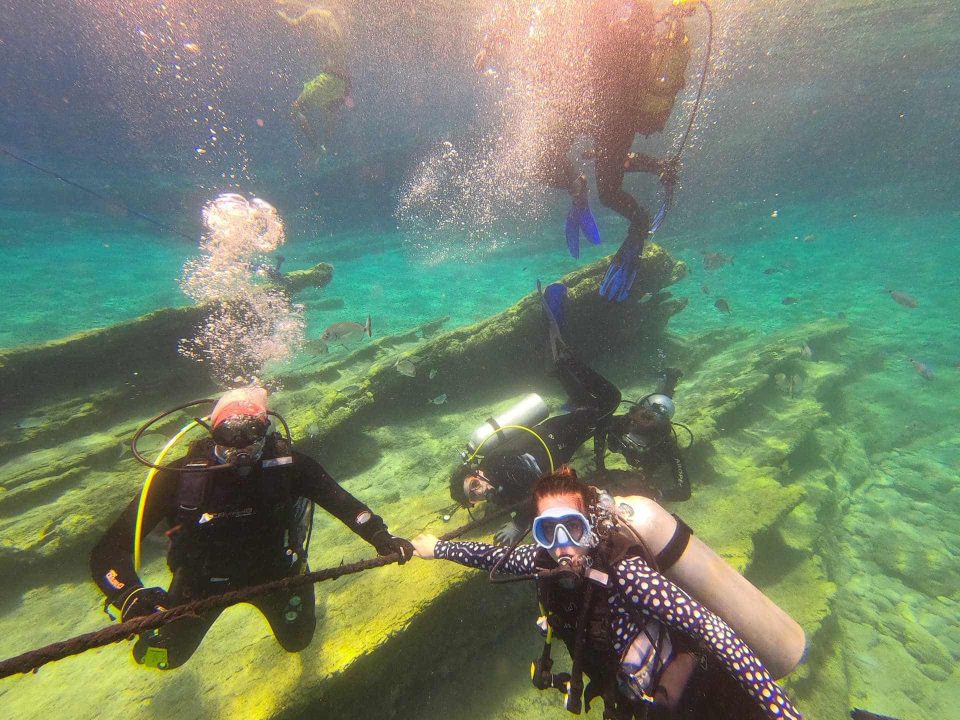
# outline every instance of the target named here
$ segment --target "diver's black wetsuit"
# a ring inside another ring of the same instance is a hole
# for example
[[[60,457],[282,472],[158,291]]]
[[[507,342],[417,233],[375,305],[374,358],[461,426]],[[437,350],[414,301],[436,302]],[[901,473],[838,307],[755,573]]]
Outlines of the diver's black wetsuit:
[[[691,497],[691,483],[672,424],[667,417],[658,417],[651,413],[655,420],[641,431],[632,423],[630,414],[615,416],[608,425],[606,441],[612,451],[621,453],[630,465],[640,471],[656,499],[671,501],[685,501]],[[680,375],[677,371],[675,375],[668,374],[662,378],[654,395],[663,395],[672,398]],[[672,481],[665,483],[656,482],[655,474],[664,464],[669,470]],[[605,470],[602,452],[598,456],[598,470]],[[627,436],[631,436],[633,442],[628,445],[622,440]]]
[[[602,463],[603,441],[607,427],[622,398],[619,389],[568,351],[563,349],[558,352],[556,366],[560,380],[574,407],[570,413],[549,418],[531,429],[549,446],[554,466],[558,468],[569,461],[581,445],[591,437],[595,437],[595,450],[600,453],[598,461]],[[479,467],[495,486],[496,492],[493,501],[499,505],[508,505],[529,497],[532,486],[540,476],[550,471],[550,461],[542,444],[529,433],[519,433],[485,455]],[[523,525],[523,518],[516,524]],[[521,513],[525,519],[528,513]]]
[[[208,472],[203,468],[214,464],[212,440],[195,442],[185,459],[172,463],[178,467],[196,464],[197,472],[158,471],[151,485],[143,519],[142,538],[165,519],[169,524],[170,547],[166,561],[174,575],[166,602],[172,607],[245,586],[258,584],[307,571],[305,537],[311,500],[340,520],[359,536],[375,545],[374,536],[387,530],[383,520],[335,482],[322,466],[304,454],[287,449],[284,441],[274,434],[268,441],[261,460],[244,477],[234,470]],[[93,549],[89,563],[94,580],[115,607],[122,608],[129,595],[143,586],[133,566],[133,542],[139,497],[127,507]],[[312,584],[250,601],[267,619],[279,643],[289,652],[301,651],[311,642],[315,626],[315,598]],[[164,648],[167,654],[161,669],[170,669],[183,664],[194,652],[222,610],[214,610],[197,617],[185,617],[161,628],[157,636],[142,636],[133,651],[139,663],[151,647]]]

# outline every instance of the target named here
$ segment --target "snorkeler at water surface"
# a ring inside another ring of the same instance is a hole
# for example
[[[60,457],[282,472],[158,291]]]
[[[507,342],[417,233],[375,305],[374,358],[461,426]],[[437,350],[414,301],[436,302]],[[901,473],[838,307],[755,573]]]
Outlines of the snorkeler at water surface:
[[[124,621],[234,590],[308,572],[307,555],[315,502],[373,546],[379,555],[399,554],[401,565],[412,556],[410,541],[391,535],[382,519],[344,489],[315,460],[291,448],[289,438],[271,430],[265,389],[253,387],[226,392],[218,401],[209,416],[211,436],[193,443],[184,458],[161,468],[148,488],[145,505],[135,498],[97,543],[90,557],[93,579]],[[137,663],[163,670],[177,668],[190,658],[223,610],[219,609],[183,618],[140,636],[132,650]],[[314,586],[307,585],[250,600],[268,621],[277,640],[288,652],[300,652],[311,642],[316,624]],[[168,590],[142,585],[136,565],[141,539],[164,521],[169,525],[167,563],[174,576]]]
[[[303,24],[313,28],[320,42],[324,44],[327,57],[323,70],[304,84],[302,91],[291,106],[292,117],[304,136],[314,160],[318,162],[328,151],[328,145],[334,136],[338,116],[344,109],[353,109],[352,79],[346,63],[345,31],[335,12],[330,8],[317,5],[304,5],[302,12],[298,17],[288,14],[285,9],[277,9],[277,13],[288,25],[297,26]],[[285,7],[290,4],[289,0],[277,0],[277,4]]]
[[[561,339],[560,331],[564,318],[565,285],[553,284],[543,290],[541,298],[548,329],[548,356],[569,398],[570,412],[547,418],[548,410],[538,395],[531,395],[503,415],[484,424],[468,446],[472,452],[450,478],[450,497],[465,507],[485,500],[499,506],[512,505],[526,497],[538,477],[568,462],[587,439],[594,438],[594,457],[598,474],[604,474],[607,447],[623,456],[632,467],[642,472],[643,491],[667,500],[683,501],[690,497],[690,480],[673,432],[671,419],[674,409],[671,397],[681,373],[673,368],[666,369],[657,391],[643,398],[625,415],[614,415],[622,401],[619,389],[576,357]],[[498,541],[510,544],[525,531],[531,517],[527,509],[523,509],[494,536]],[[670,480],[655,483],[654,472],[662,465],[669,467]]]

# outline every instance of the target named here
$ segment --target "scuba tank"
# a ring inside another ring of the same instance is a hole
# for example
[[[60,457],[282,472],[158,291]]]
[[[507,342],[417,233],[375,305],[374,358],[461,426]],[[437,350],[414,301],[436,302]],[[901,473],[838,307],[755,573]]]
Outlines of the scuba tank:
[[[488,451],[521,430],[509,426],[531,427],[545,420],[549,415],[549,410],[543,399],[537,394],[531,393],[499,415],[488,419],[472,433],[467,445],[468,453],[475,454],[480,449],[481,445]]]
[[[802,627],[782,609],[725,561],[699,538],[691,534],[686,546],[675,561],[661,573],[725,621],[756,654],[774,679],[782,678],[794,670],[805,654],[805,636]],[[678,520],[655,502],[643,497],[617,498],[627,501],[630,511],[619,513],[620,521],[625,522],[641,537],[652,554],[657,556],[670,544],[678,528]]]

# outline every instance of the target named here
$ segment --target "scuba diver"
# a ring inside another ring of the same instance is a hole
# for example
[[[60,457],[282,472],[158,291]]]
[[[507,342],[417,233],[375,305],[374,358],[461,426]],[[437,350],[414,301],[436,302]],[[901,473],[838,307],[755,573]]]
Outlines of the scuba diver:
[[[575,22],[583,22],[582,49],[575,54],[590,58],[582,71],[586,78],[571,78],[561,91],[582,93],[583,102],[560,122],[553,123],[535,162],[536,172],[548,186],[568,190],[572,202],[565,221],[566,242],[572,257],[579,258],[581,235],[596,245],[602,241],[589,203],[587,177],[576,170],[568,154],[578,134],[588,134],[593,140],[593,151],[585,156],[594,160],[599,202],[628,220],[628,231],[606,274],[599,292],[608,300],[621,302],[629,297],[647,236],[659,225],[660,217],[652,222],[650,215],[623,186],[625,172],[648,172],[658,175],[670,200],[677,181],[678,157],[662,160],[630,152],[636,134],[648,136],[663,130],[673,110],[677,96],[685,85],[686,70],[691,55],[683,18],[692,12],[683,1],[658,18],[650,0],[634,0],[629,3],[594,0]],[[516,13],[501,12],[495,16],[483,40],[474,65],[482,71],[513,39],[510,24],[524,29]],[[532,83],[553,75],[542,72],[531,79]]]
[[[689,499],[691,494],[691,484],[672,420],[675,413],[673,398],[676,385],[682,374],[678,369],[667,368],[654,392],[638,400],[626,414],[615,416],[609,425],[606,437],[608,449],[622,455],[630,466],[642,473],[647,488],[656,494],[656,499],[671,501],[683,501]],[[658,473],[663,466],[669,469],[670,478],[664,482],[658,481]],[[602,452],[598,457],[598,471],[605,471]]]
[[[474,432],[463,455],[463,463],[450,477],[450,496],[458,505],[469,507],[478,502],[487,501],[502,507],[518,503],[529,497],[529,490],[540,476],[568,462],[585,441],[594,437],[594,455],[598,471],[604,472],[606,447],[623,454],[630,464],[645,471],[650,479],[653,471],[665,458],[670,462],[674,479],[667,487],[653,491],[666,499],[686,500],[690,495],[690,484],[673,434],[671,420],[673,405],[670,397],[681,372],[668,368],[658,392],[641,400],[628,415],[614,416],[622,400],[619,389],[576,357],[567,347],[561,336],[567,287],[555,282],[541,290],[541,300],[547,324],[547,356],[569,398],[570,412],[552,417],[540,395],[531,394],[501,415],[489,419]],[[510,544],[524,533],[532,516],[528,507],[522,509],[494,535],[498,542]]]
[[[677,96],[684,86],[687,66],[691,55],[684,27],[684,15],[691,11],[680,7],[670,10],[663,18],[657,18],[649,1],[634,2],[629,17],[620,20],[609,3],[599,2],[597,12],[600,17],[588,30],[595,52],[591,66],[595,108],[592,130],[596,181],[600,202],[626,219],[629,223],[626,235],[601,284],[600,294],[608,300],[621,302],[629,296],[647,237],[654,228],[649,214],[623,186],[625,172],[648,172],[658,175],[670,199],[677,181],[678,163],[677,159],[661,160],[630,152],[636,134],[647,137],[664,129],[672,113]],[[656,30],[659,23],[666,23],[665,31]],[[567,236],[570,242],[570,225],[568,221]]]
[[[534,544],[500,547],[478,542],[447,542],[423,533],[412,540],[418,557],[442,559],[489,571],[491,582],[534,579],[542,612],[537,623],[546,639],[542,653],[531,665],[531,679],[538,690],[561,689],[567,710],[577,715],[599,696],[604,702],[603,718],[613,720],[665,720],[679,718],[706,720],[800,719],[801,715],[774,680],[794,670],[804,652],[805,637],[799,625],[695,536],[685,524],[645,497],[616,498],[581,483],[570,467],[539,478],[532,492],[537,515],[532,524]],[[557,634],[570,652],[572,667],[570,673],[553,673],[550,642]]]
[[[193,442],[184,458],[167,465],[151,464],[138,453],[135,442],[154,422],[196,402],[165,412],[142,427],[134,437],[133,448],[136,458],[153,468],[140,498],[133,500],[95,546],[89,559],[93,579],[106,597],[104,609],[113,604],[124,621],[234,590],[308,572],[307,556],[315,502],[375,548],[379,555],[399,553],[401,565],[412,556],[412,544],[390,534],[383,520],[345,490],[315,460],[290,448],[289,433],[270,432],[270,415],[287,427],[283,418],[267,409],[267,391],[255,386],[227,392],[216,403],[209,418],[210,437]],[[223,610],[217,609],[199,615],[184,617],[139,637],[132,651],[137,663],[166,671],[184,665]],[[249,601],[265,616],[279,644],[289,652],[300,652],[311,642],[316,624],[314,587],[310,584]],[[167,563],[174,577],[168,590],[144,586],[138,575],[141,539],[164,520],[169,523]]]

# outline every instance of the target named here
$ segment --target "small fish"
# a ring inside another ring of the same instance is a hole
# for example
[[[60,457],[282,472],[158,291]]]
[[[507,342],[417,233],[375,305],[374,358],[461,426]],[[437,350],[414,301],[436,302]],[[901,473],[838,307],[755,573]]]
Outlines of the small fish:
[[[811,347],[806,343],[801,346],[800,355],[801,359],[808,361],[812,361],[814,358],[814,353]]]
[[[783,372],[775,374],[774,379],[775,383],[779,386],[781,386],[786,383],[786,379],[787,379],[785,374]]]
[[[640,296],[639,304],[644,304],[648,302],[653,297],[653,293],[647,292]]]
[[[816,236],[812,234],[807,234],[802,238],[802,242],[807,243],[812,243],[816,241]]]
[[[770,275],[778,273],[782,271],[782,268],[778,267],[768,267],[762,272],[766,275]]]
[[[407,358],[398,358],[394,366],[397,371],[402,375],[413,378],[416,374],[416,368],[413,362]]]
[[[713,271],[733,262],[733,257],[717,252],[703,252],[703,266],[709,271]]]
[[[342,394],[352,394],[357,392],[361,389],[359,385],[353,384],[345,386],[338,391]]]
[[[714,304],[716,308],[720,311],[724,313],[731,313],[732,311],[730,306],[726,299],[721,297],[716,300]]]
[[[435,369],[431,369],[429,372],[429,379],[432,380],[437,376],[437,372],[439,372]]]
[[[322,339],[319,338],[305,342],[304,349],[308,352],[315,355],[324,355],[329,353],[329,347],[327,342]]]
[[[321,339],[328,342],[333,341],[345,343],[360,339],[365,333],[368,337],[372,337],[372,326],[370,314],[368,316],[365,325],[353,322],[340,322],[332,325],[325,329],[321,336]]]
[[[708,294],[710,293],[710,289],[707,285],[703,285],[702,284],[700,289],[703,294]]]
[[[441,405],[447,402],[448,396],[444,393],[432,399],[428,400],[428,404]]]
[[[316,437],[319,433],[319,425],[316,423],[312,423],[306,428],[306,432],[307,436],[311,438]]]
[[[846,312],[842,311],[841,311],[837,313],[837,319],[840,320],[846,320],[847,316]]]
[[[935,374],[931,367],[921,361],[911,358],[909,358],[916,372],[927,381],[931,381],[935,379]]]
[[[799,298],[792,296],[787,296],[782,299],[782,305],[791,305],[799,302]]]
[[[45,418],[41,417],[26,417],[15,423],[15,427],[22,430],[33,429],[43,426],[45,423]]]
[[[773,218],[778,218],[779,214],[779,211],[775,209],[775,210],[772,211],[770,217]]]
[[[912,309],[916,308],[920,305],[917,300],[908,294],[894,290],[886,290],[890,295],[892,299],[902,306]]]

